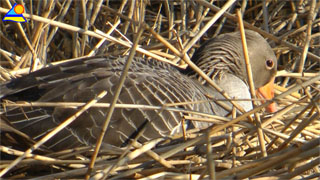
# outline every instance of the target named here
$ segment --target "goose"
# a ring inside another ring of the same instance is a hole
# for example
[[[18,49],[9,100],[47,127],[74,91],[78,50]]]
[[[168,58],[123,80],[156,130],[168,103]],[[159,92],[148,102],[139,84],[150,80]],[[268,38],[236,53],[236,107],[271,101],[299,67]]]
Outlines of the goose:
[[[146,105],[163,107],[169,104],[174,108],[187,111],[173,111],[164,109],[124,108],[116,108],[114,112],[104,137],[103,144],[119,147],[125,146],[144,126],[146,131],[138,138],[139,142],[143,143],[155,138],[168,136],[182,131],[181,124],[184,115],[189,111],[199,112],[212,115],[226,116],[229,112],[218,104],[216,100],[225,98],[190,68],[180,69],[165,62],[135,56],[130,67],[117,103],[124,104]],[[98,102],[110,103],[115,91],[127,57],[123,56],[95,56],[63,63],[44,68],[2,84],[0,96],[1,100],[36,102],[88,102],[97,96],[101,91],[106,90],[107,94]],[[192,60],[197,66],[213,80],[231,97],[237,99],[250,99],[245,63],[242,49],[240,32],[224,33],[207,41],[200,46],[193,55]],[[42,107],[4,108],[1,116],[15,128],[33,139],[38,140],[66,119],[76,113],[80,108],[67,108],[56,106],[58,107]],[[44,144],[50,149],[56,151],[87,145],[94,145],[101,132],[101,128],[106,116],[107,108],[103,107],[92,107],[79,116],[75,121]],[[252,30],[246,30],[246,37],[254,84],[257,89],[258,96],[267,100],[273,98],[273,87],[277,66],[277,60],[270,46],[262,36]],[[194,128],[205,128],[213,124],[212,123],[196,121],[188,121],[184,123],[187,129]],[[237,101],[246,112],[252,109],[252,101]],[[272,112],[277,111],[274,103],[267,107],[267,111]]]

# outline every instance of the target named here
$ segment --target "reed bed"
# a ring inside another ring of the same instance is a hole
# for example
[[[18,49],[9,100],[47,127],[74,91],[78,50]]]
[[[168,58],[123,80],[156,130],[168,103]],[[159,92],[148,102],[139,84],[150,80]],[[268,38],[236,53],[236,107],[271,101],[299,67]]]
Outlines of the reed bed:
[[[193,129],[182,135],[178,134],[172,137],[155,139],[143,145],[133,141],[121,152],[112,152],[100,150],[99,154],[95,153],[94,147],[81,147],[58,152],[43,151],[27,152],[17,149],[11,143],[15,137],[2,126],[0,172],[3,178],[18,179],[76,179],[80,178],[105,179],[237,179],[318,179],[320,175],[320,123],[319,119],[320,75],[320,18],[319,14],[320,2],[315,0],[305,1],[256,1],[250,0],[246,1],[164,0],[145,0],[65,1],[54,0],[32,1],[23,0],[18,2],[24,4],[27,23],[1,22],[0,42],[0,79],[3,83],[49,65],[62,63],[74,58],[102,55],[127,55],[135,48],[136,55],[168,62],[180,68],[186,68],[195,49],[205,40],[226,32],[239,31],[239,21],[243,20],[244,27],[258,32],[268,40],[277,56],[279,65],[276,80],[276,92],[274,100],[278,105],[278,111],[273,114],[267,114],[262,110],[264,106],[258,106],[251,111],[231,118],[208,116],[197,120],[213,120],[215,125],[205,130]],[[30,102],[3,102],[2,106],[85,106],[80,103],[63,104]],[[13,4],[8,0],[2,0],[0,4],[1,20]],[[141,105],[118,105],[114,108],[166,108],[170,109],[170,105],[163,107],[148,107]],[[91,106],[110,107],[110,104],[92,102]],[[260,121],[255,121],[254,113],[258,114]],[[185,119],[193,119],[186,114]],[[241,17],[236,15],[237,8]],[[14,163],[18,157],[24,157]],[[90,159],[97,156],[94,162]],[[134,42],[136,36],[141,37]],[[28,144],[33,142],[18,142]]]

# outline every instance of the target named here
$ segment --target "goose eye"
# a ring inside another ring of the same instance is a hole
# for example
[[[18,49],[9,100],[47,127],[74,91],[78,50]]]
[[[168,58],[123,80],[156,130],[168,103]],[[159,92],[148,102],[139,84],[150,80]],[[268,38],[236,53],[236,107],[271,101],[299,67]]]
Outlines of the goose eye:
[[[269,70],[273,68],[274,67],[274,63],[273,60],[266,60],[266,66],[268,70],[269,68]]]

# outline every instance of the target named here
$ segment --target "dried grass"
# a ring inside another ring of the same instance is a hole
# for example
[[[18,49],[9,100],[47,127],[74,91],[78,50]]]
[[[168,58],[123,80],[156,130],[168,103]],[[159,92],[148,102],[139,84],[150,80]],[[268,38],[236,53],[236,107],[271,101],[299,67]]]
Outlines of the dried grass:
[[[2,154],[10,154],[21,159],[14,164],[12,160],[1,160],[1,172],[12,165],[9,172],[4,174],[5,178],[19,179],[36,178],[34,179],[78,178],[91,177],[95,179],[105,178],[110,179],[135,178],[142,179],[245,179],[286,179],[297,178],[314,179],[319,178],[320,126],[319,115],[320,65],[320,18],[319,13],[320,3],[314,0],[305,1],[242,1],[235,3],[231,10],[226,8],[227,1],[209,2],[203,0],[175,1],[168,0],[130,1],[89,1],[81,0],[77,1],[25,1],[27,23],[1,22],[1,43],[0,80],[5,82],[51,64],[58,64],[73,58],[103,54],[110,55],[127,55],[130,51],[135,34],[139,31],[139,25],[145,29],[139,41],[136,55],[168,62],[182,68],[192,64],[189,58],[202,41],[222,33],[236,30],[238,22],[235,12],[236,7],[242,7],[241,13],[243,17],[245,28],[255,30],[268,39],[278,57],[279,69],[276,80],[276,99],[280,110],[272,115],[264,114],[260,111],[266,104],[257,107],[253,110],[237,117],[235,113],[231,121],[213,116],[197,120],[215,121],[216,125],[204,131],[199,132],[195,130],[167,139],[159,138],[144,145],[133,141],[130,149],[112,153],[101,150],[95,162],[90,160],[93,154],[93,147],[83,147],[60,152],[39,154],[31,151],[26,153],[7,146],[2,142],[0,148]],[[48,104],[32,103],[6,104],[6,106],[84,106],[80,103],[60,104]],[[1,20],[11,6],[9,1],[0,1]],[[116,105],[115,108],[165,108],[180,111],[169,106],[159,107]],[[255,112],[261,119],[261,123],[257,129],[255,121],[246,121]],[[90,174],[86,174],[90,163],[94,165]],[[92,106],[109,106],[109,104],[93,103]]]

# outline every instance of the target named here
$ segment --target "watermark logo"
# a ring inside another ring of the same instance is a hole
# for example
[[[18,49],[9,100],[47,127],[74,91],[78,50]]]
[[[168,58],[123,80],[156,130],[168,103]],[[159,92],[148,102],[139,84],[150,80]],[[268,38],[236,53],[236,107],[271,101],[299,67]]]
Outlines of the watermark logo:
[[[11,21],[20,23],[22,22],[26,22],[26,20],[22,14],[23,12],[24,14],[24,10],[25,10],[23,5],[15,3],[12,8],[8,11],[6,15],[4,16],[3,21]]]

